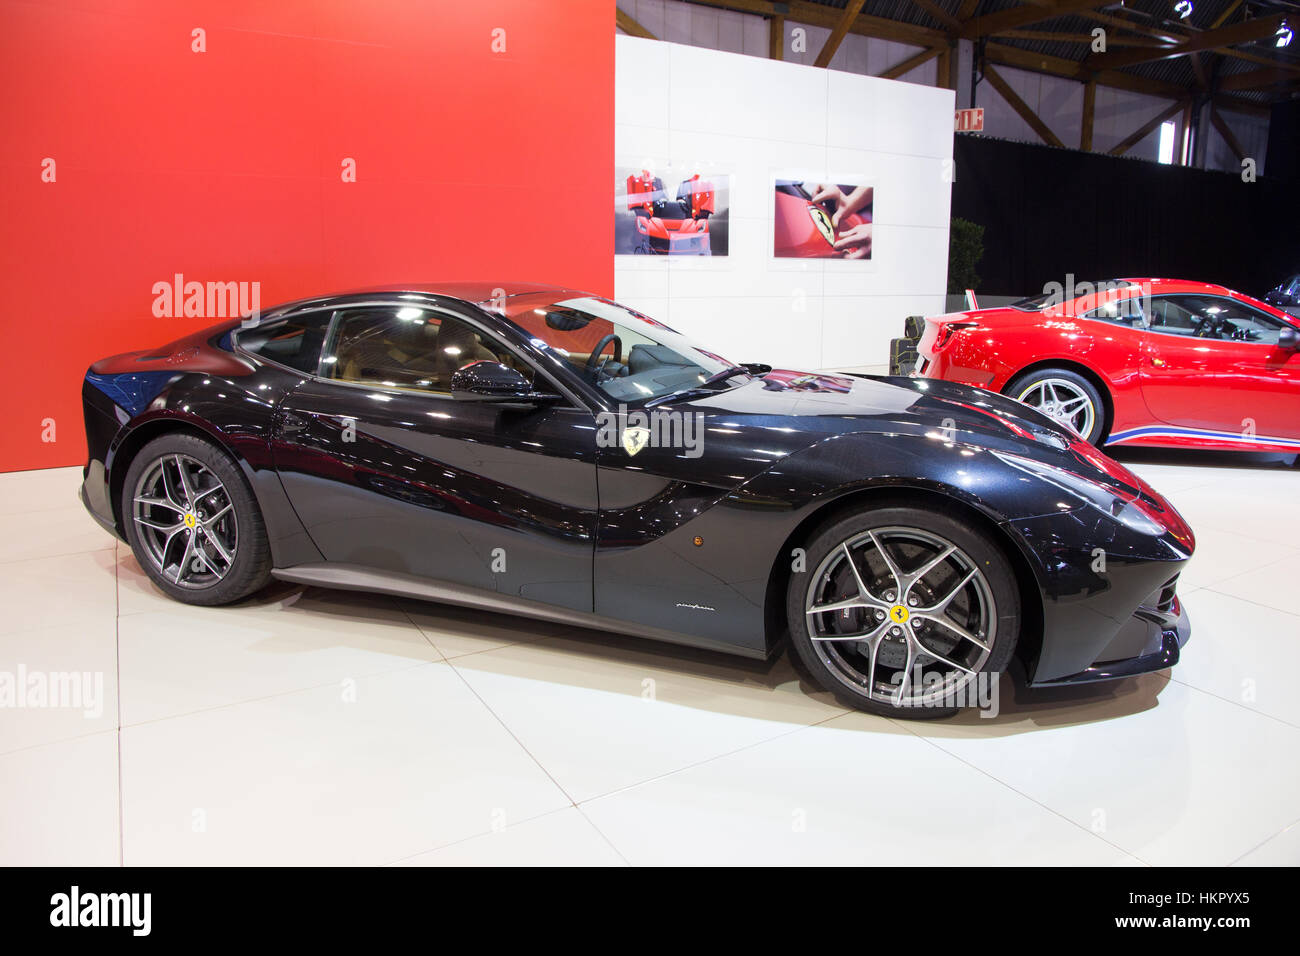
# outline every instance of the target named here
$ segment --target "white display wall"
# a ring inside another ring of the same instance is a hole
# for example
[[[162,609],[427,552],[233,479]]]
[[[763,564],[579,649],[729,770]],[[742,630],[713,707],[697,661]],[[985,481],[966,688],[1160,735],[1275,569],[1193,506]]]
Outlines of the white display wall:
[[[901,335],[905,316],[943,312],[946,282],[954,94],[947,90],[670,43],[620,36],[616,39],[616,165],[672,165],[673,173],[697,168],[730,175],[730,255],[723,257],[618,256],[615,271],[616,298],[708,343],[732,361],[760,361],[787,368],[879,367],[887,363],[889,339]],[[773,258],[773,180],[790,175],[814,181],[872,184],[875,188],[873,252],[870,262]]]

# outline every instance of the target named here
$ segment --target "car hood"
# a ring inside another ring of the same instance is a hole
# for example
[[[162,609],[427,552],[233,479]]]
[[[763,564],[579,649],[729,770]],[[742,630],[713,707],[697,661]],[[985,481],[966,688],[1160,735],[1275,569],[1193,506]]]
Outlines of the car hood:
[[[658,448],[635,460],[645,471],[721,488],[740,486],[789,457],[829,440],[844,438],[859,445],[852,458],[862,458],[863,478],[870,477],[881,461],[905,448],[908,454],[942,454],[956,447],[962,454],[983,452],[996,459],[995,468],[1015,468],[1028,478],[1058,471],[1071,473],[1116,491],[1125,499],[1141,499],[1162,514],[1173,510],[1147,483],[1120,464],[1037,411],[1004,396],[979,388],[936,380],[858,375],[831,375],[776,371],[719,392],[687,397],[651,410],[698,415],[698,449]],[[873,455],[872,442],[883,450]]]
[[[796,449],[831,435],[860,433],[924,435],[937,430],[953,440],[1013,451],[1027,447],[1045,447],[1058,450],[1074,437],[1050,419],[1020,403],[984,389],[930,379],[839,374],[833,375],[777,370],[725,390],[689,398],[670,407],[705,413],[710,426],[729,417],[736,428],[774,433],[774,442]]]

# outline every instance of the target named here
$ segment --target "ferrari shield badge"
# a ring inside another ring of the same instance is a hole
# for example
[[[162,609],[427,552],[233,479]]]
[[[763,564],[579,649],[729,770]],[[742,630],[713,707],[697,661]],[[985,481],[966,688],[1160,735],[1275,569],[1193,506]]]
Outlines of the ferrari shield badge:
[[[809,214],[817,228],[829,244],[834,245],[834,232],[830,217],[825,210],[818,206],[810,204],[807,208]]]
[[[621,445],[630,456],[634,456],[648,444],[651,434],[648,428],[632,426],[624,429],[621,436]]]

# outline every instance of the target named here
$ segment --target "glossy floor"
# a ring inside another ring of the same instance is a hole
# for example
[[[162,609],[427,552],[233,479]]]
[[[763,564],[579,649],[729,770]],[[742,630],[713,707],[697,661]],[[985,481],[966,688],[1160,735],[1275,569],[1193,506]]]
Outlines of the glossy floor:
[[[32,691],[0,711],[0,864],[341,863],[383,864],[930,863],[969,862],[1127,865],[1300,863],[1300,693],[1300,590],[1294,585],[1300,554],[1300,472],[1286,462],[1150,453],[1128,461],[1182,509],[1201,541],[1181,589],[1195,626],[1182,663],[1171,671],[1099,687],[1029,694],[1002,683],[998,714],[916,724],[847,712],[802,680],[786,658],[763,665],[519,619],[384,598],[278,586],[237,608],[193,610],[159,596],[128,551],[94,525],[76,499],[79,469],[0,475],[0,679],[76,672],[90,677],[58,688],[62,707],[42,706]]]

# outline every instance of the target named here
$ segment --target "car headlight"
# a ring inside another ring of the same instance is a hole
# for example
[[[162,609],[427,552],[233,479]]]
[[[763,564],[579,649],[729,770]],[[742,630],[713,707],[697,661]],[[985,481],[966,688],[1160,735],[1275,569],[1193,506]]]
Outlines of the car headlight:
[[[996,457],[1012,467],[1029,474],[1063,491],[1086,506],[1101,512],[1111,519],[1138,533],[1158,536],[1166,531],[1165,524],[1152,515],[1140,498],[1124,490],[1047,463],[1009,453],[994,451]]]

